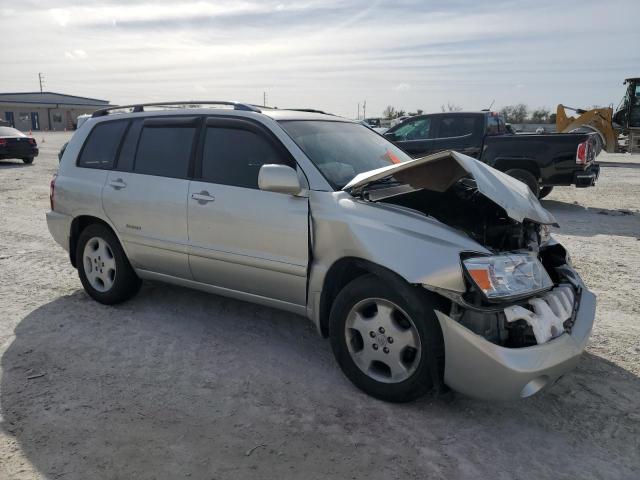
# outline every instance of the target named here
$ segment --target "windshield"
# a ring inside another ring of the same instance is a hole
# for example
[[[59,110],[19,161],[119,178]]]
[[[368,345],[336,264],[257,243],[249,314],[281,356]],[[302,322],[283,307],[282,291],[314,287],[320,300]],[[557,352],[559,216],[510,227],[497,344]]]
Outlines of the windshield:
[[[335,190],[341,189],[356,175],[367,171],[411,160],[409,156],[384,138],[363,125],[347,122],[325,121],[279,121],[282,127],[318,168]]]

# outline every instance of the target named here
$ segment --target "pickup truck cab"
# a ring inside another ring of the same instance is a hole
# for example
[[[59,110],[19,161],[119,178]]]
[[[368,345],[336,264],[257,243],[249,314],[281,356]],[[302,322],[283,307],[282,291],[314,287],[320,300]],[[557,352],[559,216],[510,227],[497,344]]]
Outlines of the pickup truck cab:
[[[415,159],[444,150],[454,150],[473,157],[522,181],[537,195],[541,198],[549,194],[553,186],[566,186],[587,187],[595,185],[599,174],[599,166],[594,162],[598,152],[595,133],[549,134],[514,134],[509,132],[502,117],[494,112],[483,111],[479,112],[452,112],[414,116],[391,128],[383,135]]]

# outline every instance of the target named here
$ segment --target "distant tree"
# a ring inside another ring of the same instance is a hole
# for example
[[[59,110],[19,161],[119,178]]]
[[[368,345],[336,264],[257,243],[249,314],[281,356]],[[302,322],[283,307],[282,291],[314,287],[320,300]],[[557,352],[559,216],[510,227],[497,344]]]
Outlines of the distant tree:
[[[500,111],[501,115],[505,118],[506,123],[512,123],[519,124],[524,123],[527,117],[528,113],[528,108],[525,104],[521,103],[520,104],[507,106],[503,107]]]
[[[383,110],[383,117],[387,119],[392,119],[396,118],[397,114],[395,107],[394,107],[390,105]]]
[[[455,112],[462,111],[462,107],[459,106],[453,103],[448,102],[447,100],[447,105],[442,105],[441,108],[442,112]]]
[[[542,108],[535,109],[531,114],[531,119],[532,123],[547,123],[549,119],[549,117],[551,113],[546,107],[540,107]]]
[[[555,124],[556,122],[556,113],[553,113],[549,115],[548,122],[550,124]]]
[[[406,114],[406,111],[405,111],[402,109],[398,109],[396,112],[396,118],[407,115]]]

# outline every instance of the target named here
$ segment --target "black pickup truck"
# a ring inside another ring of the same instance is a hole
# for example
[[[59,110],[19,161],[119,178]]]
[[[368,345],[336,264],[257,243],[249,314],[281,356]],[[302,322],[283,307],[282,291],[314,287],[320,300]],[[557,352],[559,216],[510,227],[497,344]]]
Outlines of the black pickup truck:
[[[415,158],[444,150],[454,150],[473,157],[520,180],[541,198],[549,194],[554,186],[571,185],[578,187],[587,187],[595,185],[599,174],[599,166],[595,161],[598,152],[595,133],[549,134],[514,134],[509,132],[502,117],[494,112],[483,111],[479,112],[457,112],[430,114],[411,117],[387,131],[384,136]]]

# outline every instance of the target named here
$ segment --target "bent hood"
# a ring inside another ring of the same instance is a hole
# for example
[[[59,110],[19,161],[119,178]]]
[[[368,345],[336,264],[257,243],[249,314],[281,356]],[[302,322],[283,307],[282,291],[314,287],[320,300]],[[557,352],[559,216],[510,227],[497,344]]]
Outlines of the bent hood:
[[[538,200],[525,184],[469,156],[453,151],[444,151],[435,154],[405,162],[391,165],[361,173],[354,177],[342,190],[350,192],[358,190],[375,181],[391,175],[400,182],[407,184],[413,188],[444,192],[463,177],[470,177],[474,179],[480,193],[505,210],[508,216],[521,223],[526,219],[541,224],[558,225],[552,214],[541,206]]]

